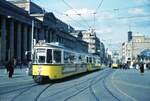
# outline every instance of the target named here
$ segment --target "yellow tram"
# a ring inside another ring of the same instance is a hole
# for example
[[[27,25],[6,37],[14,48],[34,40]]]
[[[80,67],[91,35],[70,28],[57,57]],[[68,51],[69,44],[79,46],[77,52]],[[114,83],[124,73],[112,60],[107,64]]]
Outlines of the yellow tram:
[[[70,50],[66,48],[62,45],[57,42],[52,42],[54,43],[48,43],[36,44],[34,48],[33,56],[32,69],[32,75],[35,82],[40,83],[44,81],[45,79],[54,80],[59,79],[73,75],[84,72],[96,70],[100,69],[100,58],[97,56],[90,54],[86,53],[82,53]]]

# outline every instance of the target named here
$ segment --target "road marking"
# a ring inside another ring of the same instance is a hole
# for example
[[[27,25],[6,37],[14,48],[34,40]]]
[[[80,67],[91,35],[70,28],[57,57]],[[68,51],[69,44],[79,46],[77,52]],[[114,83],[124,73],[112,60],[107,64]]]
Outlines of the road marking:
[[[111,79],[113,80],[111,80],[114,87],[120,92],[124,95],[128,97],[129,98],[134,101],[139,101],[134,98],[130,96],[126,93],[124,92],[115,85],[113,81],[114,81],[114,76],[116,73],[115,71],[112,75]]]

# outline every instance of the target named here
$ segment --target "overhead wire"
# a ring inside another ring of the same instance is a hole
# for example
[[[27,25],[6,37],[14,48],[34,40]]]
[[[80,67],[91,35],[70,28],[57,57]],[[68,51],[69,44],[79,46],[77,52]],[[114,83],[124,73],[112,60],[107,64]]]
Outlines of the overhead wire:
[[[100,7],[101,7],[104,0],[101,0],[98,6],[93,14],[94,18],[94,23],[93,27],[95,30],[96,18],[96,14],[97,14]]]
[[[64,0],[62,0],[63,3],[70,8],[80,17],[81,17],[81,18],[84,22],[85,24],[86,22],[87,27],[90,28],[90,26],[87,21],[83,18],[81,14],[76,11],[73,7]]]
[[[99,8],[101,7],[104,0],[101,0],[101,1],[98,6],[95,12],[96,13],[97,13]]]
[[[74,19],[70,16],[67,14],[65,14],[61,12],[45,7],[41,7],[48,10],[53,11],[58,14],[60,15],[64,15],[76,23],[82,27],[84,26],[85,27],[87,26],[83,24]],[[37,1],[40,3],[40,1],[38,0]],[[41,6],[41,5],[40,4],[40,6]]]
[[[70,16],[68,15],[70,14],[65,14],[61,12],[55,11],[57,14],[64,15],[70,19],[75,22],[79,25],[82,26],[87,26],[88,24],[88,27],[90,27],[89,24],[86,23],[88,22],[84,20],[85,24],[85,25],[82,23],[81,23],[74,19]],[[100,11],[103,12],[107,12],[105,11],[109,12],[107,11],[111,12],[115,10],[115,9],[118,10],[116,9],[121,10],[125,10],[134,8],[145,7],[146,6],[147,7],[148,6],[149,8],[149,4],[145,5],[142,5],[131,7],[120,8],[116,8],[112,10],[104,10],[106,11],[102,10]],[[118,17],[118,19],[128,19],[137,18],[150,17],[150,15],[140,15],[142,16],[138,15],[140,16],[129,16],[125,17],[121,16],[123,17]],[[94,26],[95,28],[96,19],[97,18],[95,18],[98,13],[98,9],[103,5],[101,4],[105,1],[103,0],[101,0],[101,1],[98,6],[94,13],[90,13],[93,14],[94,14]],[[67,1],[62,0],[66,6],[67,5],[69,8],[73,9],[75,13],[79,16],[82,17],[81,14],[80,14],[75,10],[73,8],[73,7],[66,2]],[[50,8],[45,8],[48,9]],[[38,1],[40,0],[36,0]],[[114,19],[116,19],[115,17]]]
[[[83,26],[86,27],[86,25],[81,23],[78,21],[74,19],[70,16],[67,14],[65,14],[61,12],[55,10],[55,14],[56,13],[62,16],[63,15],[67,17],[71,20],[78,24],[79,25],[83,27]]]

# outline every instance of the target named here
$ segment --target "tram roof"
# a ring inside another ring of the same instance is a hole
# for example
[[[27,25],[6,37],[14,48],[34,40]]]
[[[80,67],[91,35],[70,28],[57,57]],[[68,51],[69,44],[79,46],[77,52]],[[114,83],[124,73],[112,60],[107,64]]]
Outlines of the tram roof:
[[[48,47],[60,49],[64,49],[70,51],[75,52],[75,51],[75,50],[72,50],[66,47],[62,44],[58,42],[52,42],[50,43],[39,43],[34,46],[35,47],[43,47],[47,48]],[[98,57],[98,56],[88,53],[82,53],[81,51],[81,53],[78,51],[76,51],[76,52],[79,52],[81,54],[85,54],[89,56],[94,56]]]

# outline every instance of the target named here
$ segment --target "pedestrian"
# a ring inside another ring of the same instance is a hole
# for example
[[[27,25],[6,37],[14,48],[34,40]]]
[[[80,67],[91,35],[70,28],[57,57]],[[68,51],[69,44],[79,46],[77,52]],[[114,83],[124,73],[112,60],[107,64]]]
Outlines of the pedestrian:
[[[12,76],[14,72],[13,61],[11,59],[7,64],[8,77],[11,78],[12,78]]]
[[[144,63],[141,63],[140,66],[140,71],[142,75],[144,72]]]
[[[111,67],[111,63],[109,63],[109,67]]]
[[[128,64],[126,62],[123,67],[123,69],[126,69],[124,70],[128,69]]]

